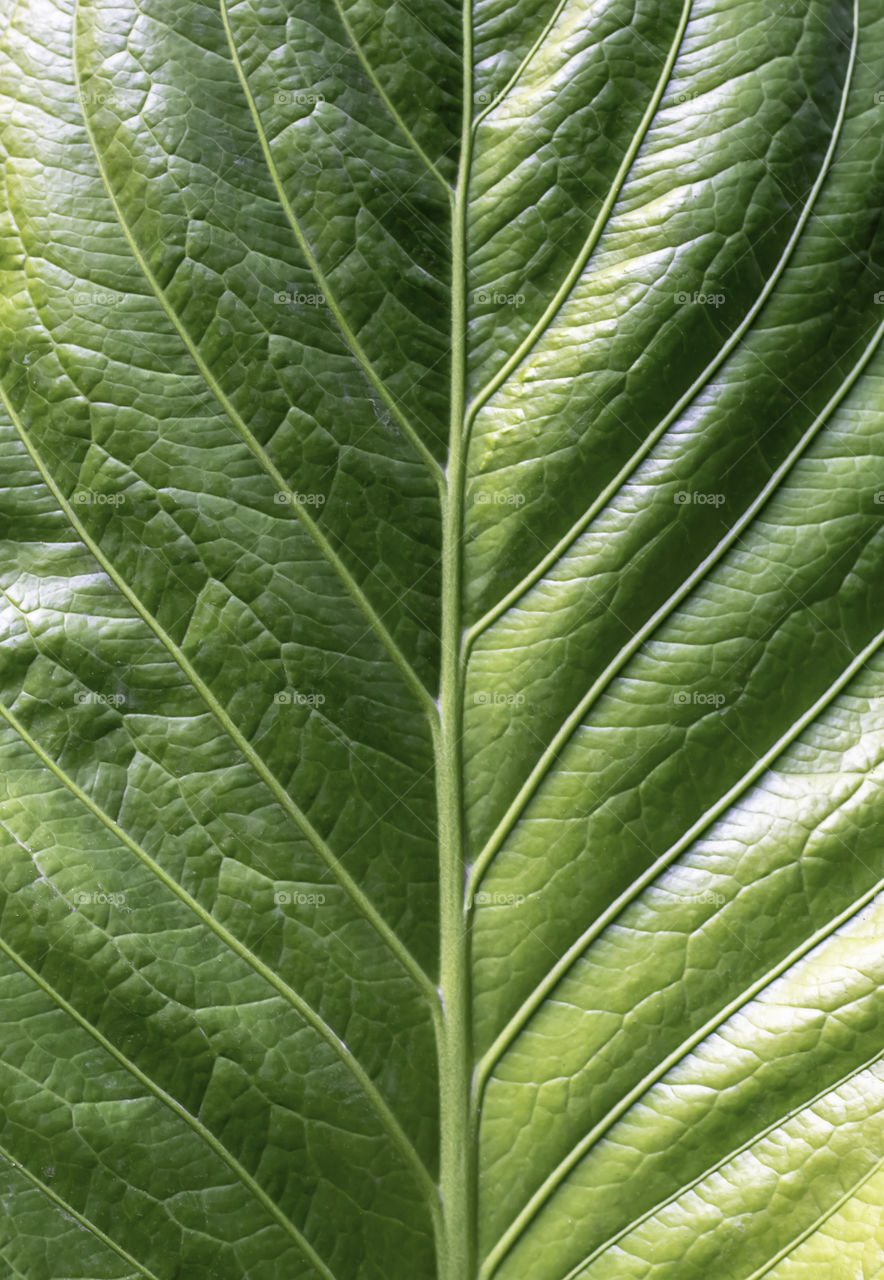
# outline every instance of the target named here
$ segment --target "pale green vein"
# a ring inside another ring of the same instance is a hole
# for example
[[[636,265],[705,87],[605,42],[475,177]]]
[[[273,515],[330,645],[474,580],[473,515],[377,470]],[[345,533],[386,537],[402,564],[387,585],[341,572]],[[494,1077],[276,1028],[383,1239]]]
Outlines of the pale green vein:
[[[235,72],[242,88],[269,174],[281,206],[298,244],[325,299],[350,349],[370,381],[413,446],[425,463],[441,492],[445,481],[441,468],[371,363],[343,313],[328,280],[307,240],[286,193],[280,176],[250,87],[236,47],[225,0],[219,0],[221,16]]]
[[[474,137],[478,127],[488,114],[495,109],[509,94],[547,39],[570,0],[560,0],[549,20],[536,40],[511,76],[500,91],[484,109],[476,115],[472,128]]]
[[[0,1145],[0,1157],[29,1182],[47,1198],[64,1214],[74,1220],[88,1232],[116,1254],[128,1265],[136,1270],[148,1280],[158,1280],[154,1273],[130,1254],[97,1226],[73,1207],[20,1162],[4,1147]]]
[[[287,500],[287,505],[332,568],[377,637],[399,670],[433,725],[437,716],[435,704],[429,692],[399,647],[370,601],[328,539],[267,453],[212,373],[139,248],[114,191],[83,101],[77,50],[77,10],[75,10],[72,34],[72,60],[74,79],[85,128],[107,196],[133,257],[170,322],[181,339],[205,383],[250,451]],[[438,466],[433,459],[433,465],[438,473]]]
[[[842,132],[856,63],[859,29],[858,0],[854,0],[852,36],[849,57],[839,108],[825,156],[796,223],[773,270],[752,306],[712,360],[588,508],[536,566],[469,629],[465,637],[464,654],[468,655],[477,638],[505,613],[560,560],[622,487],[660,439],[681,416],[743,339],[764,307],[786,268],[802,235],[830,169]]]
[[[471,121],[473,68],[472,0],[461,0],[461,17],[463,46],[461,142],[452,224],[451,343],[449,442],[446,491],[442,506],[440,665],[440,726],[435,755],[438,826],[439,887],[439,974],[443,1018],[439,1046],[439,1180],[445,1223],[442,1253],[438,1261],[439,1280],[470,1280],[475,1274],[478,1232],[478,1139],[471,1123],[470,1092],[473,1061],[470,991],[470,938],[464,898],[466,851],[463,792],[463,675],[460,659],[463,634],[462,601],[464,501],[466,461],[463,426],[466,400],[468,345],[467,283],[469,190],[472,159]]]
[[[596,1124],[547,1177],[488,1254],[480,1270],[478,1280],[488,1280],[540,1210],[592,1148],[604,1137],[619,1119],[675,1066],[681,1062],[704,1040],[753,1000],[816,947],[827,940],[874,900],[884,888],[883,878],[832,920],[814,932],[811,936],[726,1005],[649,1072]]]
[[[338,15],[356,55],[367,77],[393,120],[405,138],[409,146],[436,180],[441,184],[450,200],[453,194],[453,189],[415,137],[384,88],[374,68],[368,58],[350,22],[341,0],[333,0]]]
[[[805,1101],[795,1106],[680,1187],[668,1197],[653,1206],[598,1246],[569,1272],[562,1280],[580,1280],[587,1268],[613,1246],[626,1238],[661,1211],[675,1203],[706,1180],[778,1130],[785,1128],[793,1119],[835,1094],[844,1086],[881,1061],[884,1056],[883,1049]]]
[[[335,1280],[334,1276],[310,1243],[248,1171],[199,1119],[191,1114],[181,1103],[148,1076],[83,1016],[8,944],[0,937],[0,950],[48,996],[65,1013],[85,1031],[125,1070],[190,1128],[224,1163],[298,1246],[324,1280]]]
[[[752,1273],[747,1280],[759,1280],[793,1252],[837,1213],[874,1177],[879,1173],[884,1165],[884,1155],[873,1164],[864,1176],[860,1179],[831,1206],[817,1217],[815,1221],[775,1255],[770,1261]],[[843,1256],[844,1246],[839,1242],[833,1242],[839,1255]]]
[[[623,893],[619,895],[567,950],[522,1004],[485,1054],[477,1067],[475,1083],[475,1105],[479,1105],[490,1075],[495,1065],[516,1039],[553,990],[590,946],[632,902],[689,848],[691,844],[740,798],[746,791],[831,703],[884,644],[883,629],[849,664],[815,702],[792,724],[733,786],[691,826],[685,834],[648,867]]]
[[[877,328],[853,368],[809,427],[736,522],[682,584],[654,613],[612,660],[558,730],[532,770],[476,860],[470,873],[469,890],[471,898],[491,862],[518,821],[562,750],[583,722],[586,714],[601,696],[613,679],[663,621],[668,617],[726,553],[776,491],[787,474],[801,457],[854,384],[875,352],[884,333],[883,321]]]
[[[671,76],[691,13],[693,0],[684,0],[679,22],[665,62],[650,100],[591,229],[578,255],[564,280],[539,319],[513,353],[478,393],[470,404],[466,415],[465,430],[467,435],[479,410],[526,357],[549,326],[571,293],[586,265],[605,227],[637,154],[647,135]]]
[[[194,687],[221,727],[234,743],[283,809],[293,820],[357,908],[374,929],[429,1001],[435,1019],[438,1015],[438,992],[408,949],[346,870],[313,825],[242,733],[189,660],[104,554],[58,486],[32,441],[1,383],[0,398],[19,437],[38,471],[73,529],[103,570],[142,620],[154,634]]]
[[[214,917],[76,783],[29,733],[14,713],[0,702],[0,715],[21,738],[40,761],[85,808],[121,843],[229,949],[275,990],[316,1033],[352,1075],[395,1146],[415,1175],[432,1212],[436,1201],[436,1189],[423,1163],[374,1083],[348,1047],[308,1002]]]

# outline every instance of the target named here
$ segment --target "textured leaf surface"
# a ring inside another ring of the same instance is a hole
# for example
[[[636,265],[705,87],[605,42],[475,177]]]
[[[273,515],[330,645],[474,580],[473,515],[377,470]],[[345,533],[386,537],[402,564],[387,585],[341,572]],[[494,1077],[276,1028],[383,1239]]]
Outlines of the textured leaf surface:
[[[884,12],[878,0],[473,0],[392,0],[4,0],[2,32],[0,478],[0,1019],[0,1254],[5,1275],[40,1280],[871,1280],[884,1268],[884,841],[884,435],[881,100]]]

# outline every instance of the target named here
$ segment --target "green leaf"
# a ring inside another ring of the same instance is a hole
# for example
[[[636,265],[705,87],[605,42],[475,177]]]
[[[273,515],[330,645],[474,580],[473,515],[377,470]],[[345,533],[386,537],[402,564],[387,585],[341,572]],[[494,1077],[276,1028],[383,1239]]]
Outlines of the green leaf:
[[[472,0],[205,0],[5,0],[2,18],[0,738],[0,1254],[5,1275],[34,1280],[871,1280],[884,1268],[884,595],[883,153],[884,9],[878,0]]]

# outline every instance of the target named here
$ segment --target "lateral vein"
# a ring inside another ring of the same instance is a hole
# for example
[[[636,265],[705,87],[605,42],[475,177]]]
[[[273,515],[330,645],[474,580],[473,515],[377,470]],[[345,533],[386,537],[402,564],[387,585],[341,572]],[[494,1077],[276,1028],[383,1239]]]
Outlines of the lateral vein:
[[[227,416],[245,444],[279,490],[289,500],[286,504],[330,565],[397,667],[426,714],[434,719],[436,710],[432,697],[346,565],[329,540],[270,457],[214,376],[141,252],[114,192],[82,99],[82,91],[76,45],[77,13],[76,8],[73,23],[73,46],[72,61],[75,83],[85,130],[108,198],[133,257],[170,322],[179,336],[209,390]]]
[[[694,401],[716,372],[741,342],[764,307],[791,259],[812,212],[829,170],[842,133],[856,63],[859,28],[858,0],[854,0],[853,30],[849,57],[839,109],[825,156],[794,228],[773,271],[752,306],[716,355],[587,509],[539,563],[467,631],[465,647],[468,653],[476,640],[558,563],[600,512],[620,490],[660,439]]]
[[[884,890],[884,877],[829,923],[817,930],[798,947],[711,1018],[633,1087],[575,1146],[544,1181],[488,1254],[479,1274],[479,1280],[489,1280],[507,1254],[539,1211],[584,1157],[609,1131],[620,1118],[675,1066],[732,1016],[748,1004],[815,948],[847,924]]]
[[[417,1176],[425,1195],[432,1189],[431,1208],[435,1197],[435,1188],[419,1156],[372,1080],[347,1046],[310,1004],[223,925],[219,922],[77,784],[29,733],[11,710],[0,702],[0,715],[71,794],[171,892],[230,950],[278,993],[331,1049],[357,1082],[398,1150]]]
[[[44,1195],[64,1214],[69,1216],[116,1254],[125,1262],[136,1269],[148,1280],[158,1280],[154,1273],[130,1254],[121,1246],[116,1243],[89,1219],[80,1213],[19,1161],[4,1147],[0,1145],[0,1157]]]
[[[85,1018],[8,944],[0,937],[0,950],[73,1020],[145,1088],[197,1134],[236,1176],[294,1241],[324,1280],[335,1280],[334,1276],[306,1238],[238,1160],[203,1123],[145,1073]]]
[[[320,834],[235,724],[193,665],[104,554],[61,491],[32,442],[4,387],[0,383],[0,400],[31,459],[74,531],[109,578],[160,642],[199,694],[220,726],[231,739],[283,809],[289,815],[357,908],[370,923],[428,1000],[435,1018],[439,995],[421,967],[360,887],[344,868]]]
[[[436,180],[440,183],[450,200],[454,189],[421,146],[384,88],[376,72],[355,33],[341,0],[333,0],[339,18],[356,55],[375,91],[406,140],[409,146]]]
[[[653,1206],[597,1247],[570,1271],[562,1280],[579,1280],[586,1268],[612,1246],[618,1243],[645,1222],[695,1188],[712,1175],[802,1113],[808,1110],[869,1069],[884,1058],[884,1050],[881,1050],[803,1103],[796,1105],[683,1185],[670,1195]]]
[[[689,828],[687,832],[647,868],[580,936],[549,971],[516,1012],[481,1060],[476,1073],[476,1092],[479,1099],[497,1062],[518,1038],[547,997],[590,946],[630,904],[674,862],[724,813],[728,810],[795,740],[820,715],[884,644],[883,629],[850,663],[824,692],[772,745],[734,785]]]
[[[474,894],[479,882],[562,750],[580,726],[585,716],[624,665],[720,560],[776,491],[788,473],[803,454],[858,378],[879,345],[884,329],[883,321],[876,329],[857,362],[819,414],[733,526],[681,585],[654,613],[612,660],[560,727],[534,767],[476,860],[470,874],[470,894]]]
[[[574,263],[551,301],[539,319],[516,350],[477,394],[469,406],[466,417],[466,432],[468,433],[480,409],[531,351],[565,303],[586,265],[605,227],[637,154],[646,137],[663,95],[671,77],[693,6],[693,0],[684,0],[680,18],[670,49],[651,98],[590,231]]]
[[[377,373],[344,315],[325,274],[308,242],[283,186],[258,110],[235,44],[227,7],[226,0],[219,0],[221,15],[234,69],[243,91],[265,162],[280,204],[298,244],[347,344],[368,378],[425,464],[440,490],[444,480],[442,469],[417,432],[395,398]]]

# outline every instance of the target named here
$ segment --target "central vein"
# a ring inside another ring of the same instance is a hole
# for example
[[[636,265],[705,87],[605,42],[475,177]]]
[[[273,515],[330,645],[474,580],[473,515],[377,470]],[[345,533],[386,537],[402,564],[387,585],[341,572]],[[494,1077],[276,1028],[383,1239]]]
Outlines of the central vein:
[[[472,145],[472,0],[463,0],[463,103],[461,148],[457,184],[452,203],[451,374],[449,452],[443,503],[442,567],[441,668],[436,754],[440,872],[440,989],[443,1011],[440,1040],[440,1186],[443,1214],[443,1238],[440,1243],[439,1280],[471,1280],[476,1271],[476,1143],[470,1102],[472,1067],[469,942],[465,886],[466,877],[461,755],[463,692],[462,550],[465,472],[467,280],[467,212]]]

